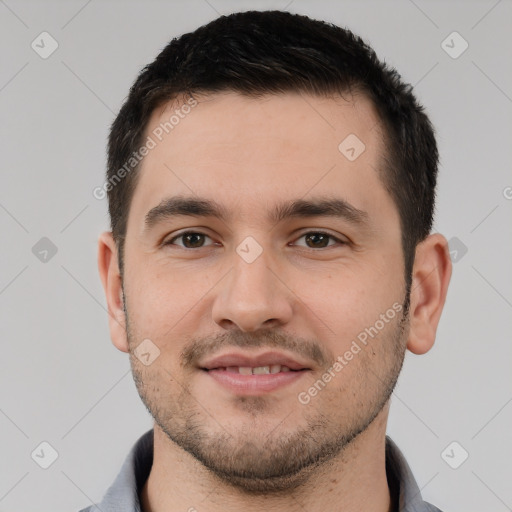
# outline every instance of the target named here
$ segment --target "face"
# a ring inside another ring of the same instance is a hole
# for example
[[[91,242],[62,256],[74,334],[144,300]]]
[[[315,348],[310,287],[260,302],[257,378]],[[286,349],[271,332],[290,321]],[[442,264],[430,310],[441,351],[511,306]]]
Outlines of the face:
[[[256,99],[228,93],[199,97],[195,107],[183,110],[178,102],[155,110],[146,131],[156,144],[145,157],[130,208],[125,245],[124,299],[132,369],[139,394],[159,427],[173,441],[223,479],[250,492],[278,491],[299,485],[315,467],[341,453],[349,441],[366,430],[384,409],[398,377],[406,347],[407,319],[404,315],[405,290],[399,214],[378,175],[384,148],[376,111],[365,97],[326,99],[296,94],[274,95]],[[151,354],[143,364],[135,351],[144,339]],[[177,108],[181,114],[167,135],[161,128]],[[228,354],[233,359],[213,361]]]

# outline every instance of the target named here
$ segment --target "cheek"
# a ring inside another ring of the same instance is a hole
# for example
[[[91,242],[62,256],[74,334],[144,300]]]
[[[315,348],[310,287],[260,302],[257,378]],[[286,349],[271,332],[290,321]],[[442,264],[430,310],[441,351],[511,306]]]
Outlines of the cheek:
[[[312,317],[323,324],[326,329],[327,336],[332,339],[330,350],[337,355],[344,351],[357,336],[366,329],[374,325],[396,302],[400,302],[402,298],[400,292],[402,283],[397,278],[395,274],[388,269],[384,271],[375,264],[365,266],[361,265],[356,270],[352,267],[316,274],[312,278],[310,273],[308,277],[296,275],[290,277],[295,284],[292,289],[300,299],[313,314]]]
[[[154,261],[151,266],[142,264],[138,266],[136,274],[131,281],[130,294],[130,302],[133,316],[137,319],[138,323],[151,331],[165,331],[170,329],[188,314],[192,314],[194,306],[198,304],[212,287],[214,283],[210,278],[211,274],[207,272],[162,265]]]
[[[141,263],[137,267],[137,276],[132,274],[127,291],[127,299],[132,343],[135,347],[143,340],[147,338],[154,342],[160,351],[157,362],[173,374],[184,371],[180,366],[179,355],[188,341],[201,330],[201,323],[206,316],[205,309],[210,303],[212,289],[220,277],[215,280],[215,272],[193,269],[179,269]],[[164,381],[169,375],[165,374],[155,374],[154,378]],[[212,329],[212,325],[209,321],[207,329]]]

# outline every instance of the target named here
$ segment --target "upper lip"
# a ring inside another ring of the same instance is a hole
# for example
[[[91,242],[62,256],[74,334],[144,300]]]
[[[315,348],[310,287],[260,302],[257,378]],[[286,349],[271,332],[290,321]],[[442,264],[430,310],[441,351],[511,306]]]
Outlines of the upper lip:
[[[288,355],[278,352],[266,352],[256,355],[250,355],[246,353],[237,353],[231,352],[210,359],[204,362],[199,364],[199,368],[209,369],[207,370],[232,366],[245,367],[257,367],[275,365],[279,364],[283,366],[286,366],[292,370],[311,369],[307,363],[302,363]]]

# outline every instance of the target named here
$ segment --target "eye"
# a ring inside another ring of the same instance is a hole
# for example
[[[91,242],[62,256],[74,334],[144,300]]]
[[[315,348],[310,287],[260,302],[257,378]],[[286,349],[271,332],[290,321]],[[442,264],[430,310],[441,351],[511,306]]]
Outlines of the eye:
[[[163,245],[178,245],[186,249],[200,248],[204,246],[203,243],[205,238],[211,238],[207,235],[203,233],[199,232],[192,231],[188,231],[180,234],[164,242]],[[179,239],[183,239],[183,244],[176,244],[173,242]]]
[[[324,248],[329,247],[337,244],[328,244],[330,238],[341,245],[347,245],[348,242],[342,240],[329,233],[324,232],[320,231],[310,231],[300,236],[297,240],[300,240],[301,238],[305,238],[306,244],[310,243],[312,245],[307,245],[305,246],[311,249],[320,249]]]
[[[311,231],[301,235],[297,240],[304,238],[306,243],[305,247],[312,249],[322,249],[336,245],[346,245],[349,243],[329,233],[321,231]],[[165,245],[177,245],[185,249],[196,249],[206,247],[204,244],[205,239],[211,239],[209,236],[203,233],[194,231],[186,231],[169,239],[162,244]],[[175,241],[182,239],[182,244],[176,244]],[[330,239],[336,243],[329,244]]]

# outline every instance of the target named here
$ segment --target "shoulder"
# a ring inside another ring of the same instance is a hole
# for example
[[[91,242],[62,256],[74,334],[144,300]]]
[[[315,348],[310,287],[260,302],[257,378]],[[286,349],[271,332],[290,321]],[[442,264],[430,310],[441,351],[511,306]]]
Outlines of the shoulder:
[[[386,435],[386,469],[388,477],[388,482],[394,482],[397,488],[399,512],[442,512],[440,509],[422,499],[421,492],[410,467],[403,454],[395,443]]]

